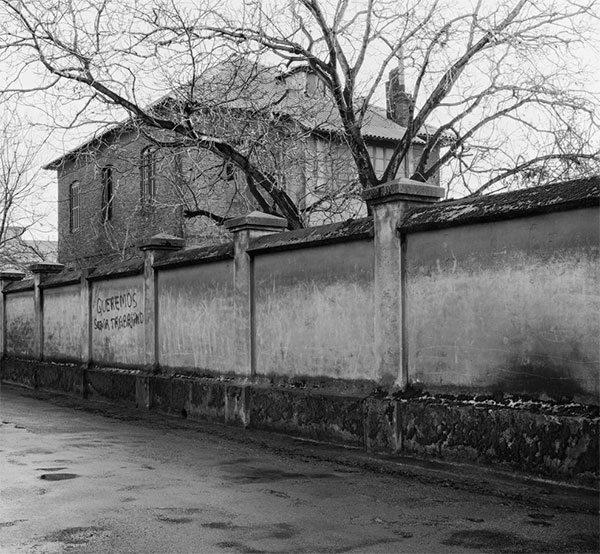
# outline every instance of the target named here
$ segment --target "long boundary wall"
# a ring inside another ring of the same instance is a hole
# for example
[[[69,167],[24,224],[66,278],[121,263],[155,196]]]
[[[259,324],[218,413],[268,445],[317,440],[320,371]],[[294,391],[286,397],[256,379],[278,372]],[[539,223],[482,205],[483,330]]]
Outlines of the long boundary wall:
[[[475,200],[433,203],[440,194],[437,188],[401,180],[366,192],[374,217],[297,231],[283,231],[280,219],[256,212],[228,223],[235,240],[227,244],[182,250],[179,240],[159,235],[143,246],[144,260],[70,273],[50,264],[32,265],[33,279],[19,281],[14,274],[2,273],[2,378],[9,382],[125,402],[188,417],[284,431],[391,452],[490,463],[549,476],[597,480],[598,476],[599,317],[598,270],[598,178]]]

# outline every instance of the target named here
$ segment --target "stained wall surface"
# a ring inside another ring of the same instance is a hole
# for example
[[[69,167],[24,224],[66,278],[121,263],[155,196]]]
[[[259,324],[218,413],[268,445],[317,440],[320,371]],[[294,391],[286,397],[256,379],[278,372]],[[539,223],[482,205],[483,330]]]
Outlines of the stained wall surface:
[[[81,358],[82,325],[86,324],[82,320],[80,292],[81,288],[79,284],[44,289],[43,326],[44,326],[43,343],[44,359],[59,361],[75,361]]]
[[[217,262],[159,271],[158,279],[158,318],[159,362],[162,367],[231,372],[236,372],[235,324],[233,298],[233,265],[231,261],[217,261]]]
[[[454,227],[432,231],[409,234],[407,240],[407,317],[409,373],[411,380],[426,386],[445,386],[598,399],[598,378],[600,322],[600,292],[597,287],[599,231],[597,208],[553,213],[504,221]]]
[[[91,315],[92,323],[92,358],[94,362],[109,365],[133,367],[143,365],[145,360],[145,323],[143,281],[143,276],[132,276],[101,281],[92,281],[92,311]]]
[[[374,331],[373,306],[373,247],[371,239],[286,251],[259,254],[254,259],[256,346],[256,370],[258,374],[294,376],[318,376],[351,379],[374,379],[373,335]]]
[[[5,305],[6,315],[6,350],[9,355],[28,357],[33,357],[35,354],[34,334],[35,316],[33,291],[14,292],[6,295]]]

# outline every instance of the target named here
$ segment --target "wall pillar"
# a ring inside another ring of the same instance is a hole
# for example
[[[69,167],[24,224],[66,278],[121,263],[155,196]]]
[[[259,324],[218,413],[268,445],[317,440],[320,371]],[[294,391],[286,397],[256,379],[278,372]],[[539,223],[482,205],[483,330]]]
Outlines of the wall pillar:
[[[236,347],[237,355],[236,366],[240,372],[248,376],[254,375],[256,370],[255,363],[254,311],[252,259],[248,252],[251,240],[267,234],[276,233],[285,230],[287,223],[286,219],[255,211],[247,215],[229,219],[224,226],[233,233],[234,247],[234,273],[233,277],[234,287],[234,309],[236,324]]]
[[[145,367],[152,372],[157,372],[159,368],[158,335],[158,326],[157,322],[158,306],[157,273],[152,265],[168,253],[182,249],[185,244],[185,239],[165,234],[160,234],[152,237],[138,247],[144,252],[144,319],[145,341]]]
[[[397,230],[410,208],[435,202],[444,197],[445,193],[443,188],[402,178],[365,190],[363,196],[374,214],[374,272],[375,354],[378,379],[385,386],[397,385],[403,389],[408,385],[408,374],[406,350],[405,277],[404,257],[405,251],[405,242]]]
[[[5,286],[12,282],[22,280],[26,274],[20,272],[2,271],[0,273],[0,290],[2,293],[0,301],[0,325],[2,326],[0,334],[0,359],[4,358],[6,354],[6,296],[3,291]]]
[[[91,283],[88,279],[89,275],[89,269],[82,269],[80,276],[80,304],[81,324],[80,347],[82,368],[87,369],[91,364],[91,338],[92,316],[92,309],[91,304],[92,300],[91,293]]]
[[[30,265],[28,269],[30,270],[34,278],[34,320],[34,360],[43,361],[43,340],[44,336],[43,329],[43,294],[40,286],[49,275],[59,273],[64,270],[64,265],[56,263],[49,263],[43,262]]]

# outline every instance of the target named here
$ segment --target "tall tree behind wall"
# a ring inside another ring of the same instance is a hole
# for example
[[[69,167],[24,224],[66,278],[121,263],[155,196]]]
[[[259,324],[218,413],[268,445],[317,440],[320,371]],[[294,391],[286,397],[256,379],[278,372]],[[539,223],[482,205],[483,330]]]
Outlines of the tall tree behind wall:
[[[410,155],[411,142],[419,135],[427,137],[421,158],[412,165],[412,178],[424,181],[443,168],[446,187],[478,194],[509,186],[551,181],[598,170],[598,131],[593,94],[583,88],[578,58],[598,23],[593,0],[572,3],[566,0],[480,2],[357,0],[224,3],[208,0],[200,5],[159,0],[141,0],[124,4],[111,1],[2,0],[0,54],[14,78],[3,94],[42,93],[53,102],[45,104],[54,127],[70,128],[125,112],[145,129],[167,130],[177,147],[204,150],[238,169],[258,208],[287,218],[290,229],[305,226],[302,202],[285,187],[278,172],[269,170],[264,160],[266,137],[292,108],[273,88],[258,101],[250,92],[260,86],[261,68],[278,64],[283,69],[306,63],[318,77],[334,107],[333,117],[339,131],[334,140],[348,147],[361,189],[390,180]],[[406,131],[381,176],[375,173],[363,133],[369,105],[382,99],[382,90],[389,71],[401,63],[405,69]],[[233,57],[248,60],[254,69],[236,81],[236,89],[217,98],[202,94],[201,79]],[[207,114],[231,115],[238,108],[252,115],[253,122],[237,133],[224,132],[213,124],[206,126]],[[149,99],[178,90],[172,110],[148,110]],[[308,129],[286,125],[290,144],[300,144]],[[189,214],[227,217],[222,214],[205,214],[190,205]],[[443,146],[442,155],[432,163],[432,152]],[[35,75],[35,86],[22,79],[25,74]],[[230,101],[237,95],[242,104],[236,108]],[[300,102],[295,108],[302,111],[306,103]]]
[[[42,197],[45,186],[36,163],[37,148],[28,142],[23,136],[24,126],[13,116],[0,123],[0,267],[5,270],[9,269],[26,270],[29,264],[45,260],[52,261],[56,255],[49,241],[37,239],[29,234],[47,215]]]

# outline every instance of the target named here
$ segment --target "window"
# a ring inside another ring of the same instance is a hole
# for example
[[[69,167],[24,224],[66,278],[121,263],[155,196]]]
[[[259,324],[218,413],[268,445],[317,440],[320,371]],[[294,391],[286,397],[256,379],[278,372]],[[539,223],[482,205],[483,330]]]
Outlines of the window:
[[[370,145],[367,147],[370,155],[374,170],[378,178],[382,177],[385,170],[391,160],[394,148],[381,146]],[[406,157],[401,165],[397,169],[395,178],[409,176],[409,164],[411,156],[412,149]]]
[[[386,159],[387,149],[381,146],[369,146],[368,149],[371,156],[371,160],[373,165],[373,168],[378,178],[382,176],[386,166],[389,159]]]
[[[69,229],[71,233],[79,229],[80,221],[80,186],[77,180],[70,185],[69,190]]]
[[[112,220],[113,212],[113,169],[110,165],[102,168],[101,172],[102,192],[102,221],[105,223]]]
[[[148,201],[155,197],[156,164],[156,149],[150,146],[143,149],[141,153],[140,173],[141,179],[141,193],[142,201]]]

